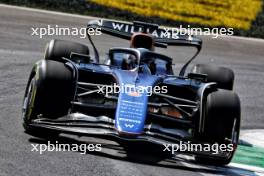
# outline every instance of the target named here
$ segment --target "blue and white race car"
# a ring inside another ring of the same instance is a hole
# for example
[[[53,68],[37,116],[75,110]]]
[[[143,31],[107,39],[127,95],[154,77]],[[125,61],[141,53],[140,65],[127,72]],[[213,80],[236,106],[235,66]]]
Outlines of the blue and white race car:
[[[65,133],[115,139],[127,141],[144,141],[160,145],[173,144],[181,142],[186,143],[216,144],[233,145],[232,150],[225,150],[218,153],[193,151],[188,153],[194,154],[198,161],[218,165],[224,165],[230,162],[235,151],[239,136],[240,124],[240,99],[233,90],[234,78],[234,73],[231,69],[203,64],[195,65],[187,75],[186,69],[189,64],[200,52],[202,45],[202,40],[193,36],[174,36],[156,24],[152,24],[141,22],[135,22],[131,23],[107,20],[96,20],[88,23],[87,30],[100,28],[101,32],[109,34],[119,38],[130,40],[130,47],[118,47],[110,48],[106,58],[102,63],[97,49],[90,35],[88,36],[95,55],[91,56],[88,46],[78,43],[61,40],[51,40],[47,46],[44,59],[37,62],[34,66],[30,74],[23,102],[23,123],[26,133],[33,135],[45,134],[54,135]],[[198,50],[194,55],[182,68],[179,75],[174,74],[172,58],[154,51],[156,47],[166,48],[168,46],[187,46],[194,47]]]

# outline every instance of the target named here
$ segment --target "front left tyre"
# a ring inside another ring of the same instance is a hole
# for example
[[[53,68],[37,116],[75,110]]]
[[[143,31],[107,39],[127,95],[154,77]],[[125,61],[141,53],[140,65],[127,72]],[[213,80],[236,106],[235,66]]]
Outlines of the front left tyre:
[[[229,146],[233,149],[230,151],[226,151],[222,157],[218,157],[216,154],[214,157],[198,156],[195,157],[197,162],[201,163],[213,165],[225,165],[231,162],[233,156],[236,148],[238,144],[240,128],[241,114],[240,100],[238,96],[235,92],[223,89],[219,89],[213,92],[212,92],[207,96],[206,101],[204,112],[203,132],[201,135],[201,140],[212,145],[216,143],[220,145],[224,144],[225,146]]]
[[[207,82],[216,82],[218,88],[228,90],[233,90],[234,83],[235,77],[234,71],[229,68],[224,67],[220,67],[212,65],[204,64],[198,64],[196,65],[195,65],[192,71],[192,73],[205,74],[207,75]]]

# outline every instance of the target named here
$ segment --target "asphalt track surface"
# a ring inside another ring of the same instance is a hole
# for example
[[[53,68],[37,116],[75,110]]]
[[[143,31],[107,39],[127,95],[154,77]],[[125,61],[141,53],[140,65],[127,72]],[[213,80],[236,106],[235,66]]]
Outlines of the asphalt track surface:
[[[46,143],[46,141],[29,136],[23,132],[21,114],[21,108],[23,95],[30,70],[34,62],[43,58],[43,54],[45,43],[55,36],[47,36],[41,39],[37,36],[31,36],[32,31],[31,27],[43,27],[49,24],[54,25],[76,27],[85,27],[89,19],[21,10],[10,8],[0,6],[0,111],[0,175],[50,175],[107,175],[111,176],[128,175],[157,175],[161,176],[174,175],[212,175],[210,174],[231,175],[220,172],[216,169],[199,167],[194,168],[182,163],[181,156],[171,161],[164,161],[154,154],[147,154],[144,152],[125,153],[116,143],[97,139],[87,138],[78,139],[82,142],[93,143],[104,143],[102,152],[93,152],[83,155],[77,152],[47,152],[41,155],[35,152],[31,152],[31,144],[38,143]],[[196,63],[209,63],[223,66],[227,66],[233,69],[236,75],[235,86],[235,91],[240,95],[242,106],[242,129],[257,129],[264,128],[264,116],[263,112],[264,104],[264,42],[260,40],[252,40],[222,37],[217,39],[213,39],[209,37],[205,37],[203,51],[197,59]],[[96,44],[101,48],[102,52],[106,52],[109,46],[128,46],[127,42],[117,41],[112,38],[108,37],[96,40]],[[186,51],[182,50],[169,50],[166,53],[175,57],[176,69],[185,62]],[[87,39],[81,39],[78,37],[66,36],[68,37],[54,37],[65,39],[88,43]],[[73,139],[62,138],[60,142],[69,143],[76,142],[74,137]]]

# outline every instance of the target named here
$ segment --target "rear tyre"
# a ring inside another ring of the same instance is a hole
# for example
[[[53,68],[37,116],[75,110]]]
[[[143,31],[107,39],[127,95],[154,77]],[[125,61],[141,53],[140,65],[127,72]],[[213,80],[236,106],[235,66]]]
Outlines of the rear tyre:
[[[48,60],[42,60],[36,63],[30,75],[26,89],[24,97],[22,112],[23,119],[24,121],[23,125],[27,133],[31,133],[30,124],[33,119],[44,117],[44,118],[48,118],[55,119],[67,114],[71,104],[71,100],[73,99],[75,90],[75,85],[72,70],[62,63],[54,61]]]
[[[89,47],[83,44],[70,41],[61,40],[55,39],[53,39],[46,45],[45,54],[44,58],[47,60],[62,61],[62,57],[69,58],[70,58],[72,52],[87,55],[89,55]]]
[[[207,100],[204,112],[205,112],[204,117],[204,129],[201,138],[202,140],[211,144],[217,143],[220,144],[232,145],[233,150],[225,152],[226,155],[223,157],[218,157],[216,156],[212,158],[204,157],[200,156],[196,156],[196,160],[201,163],[204,163],[214,165],[224,165],[228,164],[231,160],[233,156],[238,143],[239,138],[240,124],[240,113],[241,115],[240,102],[239,98],[235,92],[224,90],[220,90],[211,93],[207,96]]]
[[[211,65],[203,64],[198,64],[196,65],[195,65],[192,71],[194,73],[202,74],[206,74],[207,76],[207,82],[215,82],[217,83],[217,87],[222,89],[233,90],[233,86],[235,77],[234,73],[231,69],[223,67],[219,67]]]

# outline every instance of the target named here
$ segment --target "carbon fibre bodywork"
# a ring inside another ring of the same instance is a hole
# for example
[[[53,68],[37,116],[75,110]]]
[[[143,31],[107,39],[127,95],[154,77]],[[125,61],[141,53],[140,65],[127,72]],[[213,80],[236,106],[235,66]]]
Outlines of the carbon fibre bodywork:
[[[87,28],[96,28],[100,27],[103,32],[125,39],[130,39],[134,33],[142,31],[153,35],[153,46],[164,47],[168,45],[181,45],[194,47],[198,50],[181,69],[179,76],[175,75],[173,71],[172,64],[173,59],[167,56],[146,48],[131,48],[120,47],[110,48],[106,59],[103,63],[99,63],[99,54],[91,38],[87,32],[88,37],[94,50],[94,59],[88,55],[72,52],[70,57],[63,57],[59,58],[59,64],[63,64],[72,74],[73,82],[69,82],[74,88],[74,94],[67,113],[59,117],[50,117],[39,114],[27,124],[29,129],[58,131],[60,133],[67,133],[88,136],[96,136],[104,138],[110,138],[114,137],[118,139],[130,141],[145,141],[161,145],[178,143],[181,141],[185,143],[212,143],[219,142],[204,137],[206,132],[205,128],[206,120],[208,121],[207,110],[207,98],[210,93],[218,91],[217,82],[207,82],[207,75],[196,73],[185,74],[186,69],[190,62],[197,56],[201,49],[202,44],[201,40],[192,36],[178,36],[168,35],[166,30],[160,28],[156,25],[139,22],[127,23],[105,20],[91,21]],[[240,117],[240,111],[238,120],[235,118],[228,120],[228,135],[225,136],[220,134],[221,142],[234,144],[238,141]],[[46,73],[47,58],[36,63],[33,69],[37,76],[40,71]],[[219,154],[218,158],[224,158],[223,164],[230,162],[234,151]],[[209,152],[198,152],[193,152],[198,155],[214,158],[216,156]],[[128,91],[123,91],[122,87],[128,85],[134,87]],[[238,104],[236,109],[240,110],[239,102],[234,94],[234,104]],[[219,121],[223,122],[221,128],[225,126],[225,121],[220,119]],[[115,85],[119,88],[118,92],[114,91]],[[27,97],[23,104],[28,104]],[[144,91],[139,91],[142,86]],[[213,127],[208,129],[213,131]],[[211,134],[206,134],[208,138]],[[154,91],[156,87],[158,91]]]
[[[36,127],[54,129],[61,131],[86,135],[104,135],[124,136],[134,140],[139,139],[143,139],[148,140],[147,136],[151,137],[149,141],[155,142],[155,137],[159,137],[156,143],[161,143],[160,141],[174,142],[194,139],[195,135],[202,131],[204,117],[202,112],[204,96],[214,88],[215,83],[204,83],[205,75],[191,74],[187,77],[183,77],[167,74],[168,69],[160,64],[156,71],[157,74],[152,74],[144,62],[144,57],[151,55],[155,61],[160,59],[171,66],[171,59],[160,54],[143,49],[121,48],[112,48],[109,55],[120,51],[135,54],[141,62],[138,68],[130,70],[123,70],[117,65],[109,65],[94,63],[76,62],[76,58],[65,59],[65,65],[71,68],[75,76],[76,82],[76,93],[72,105],[71,111],[68,115],[58,119],[40,118],[32,121],[31,126]],[[100,87],[109,86],[113,86],[114,84],[121,85],[134,85],[136,89],[138,86],[147,87],[167,87],[167,94],[153,92],[149,96],[146,91],[135,95],[124,92],[109,94],[100,91]],[[177,114],[175,116],[160,112],[162,108],[169,108],[173,108]],[[45,61],[41,61],[36,64],[37,69],[41,69]],[[159,112],[150,111],[151,108],[155,110]]]

